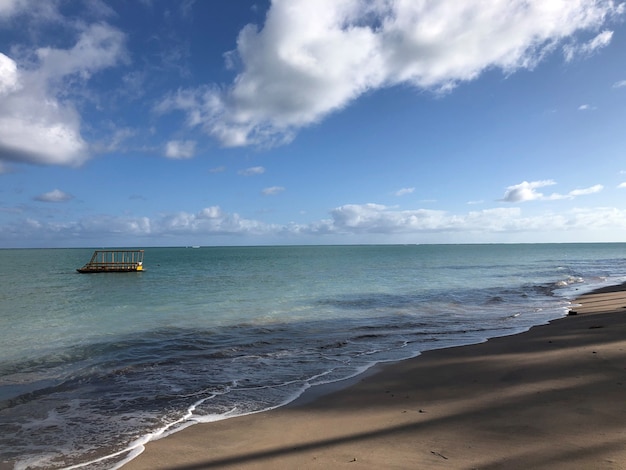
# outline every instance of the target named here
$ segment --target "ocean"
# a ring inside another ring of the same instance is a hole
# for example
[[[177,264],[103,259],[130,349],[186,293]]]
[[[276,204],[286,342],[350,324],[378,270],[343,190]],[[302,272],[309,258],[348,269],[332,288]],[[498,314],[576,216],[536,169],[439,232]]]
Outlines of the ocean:
[[[200,422],[208,422],[279,407],[292,401],[309,388],[356,376],[375,364],[413,357],[426,350],[482,342],[489,338],[514,334],[566,315],[574,297],[597,287],[626,281],[626,244],[500,244],[474,245],[211,247],[145,248],[144,273],[79,274],[75,271],[90,259],[93,249],[0,249],[0,467],[114,469],[140,452],[145,442]]]

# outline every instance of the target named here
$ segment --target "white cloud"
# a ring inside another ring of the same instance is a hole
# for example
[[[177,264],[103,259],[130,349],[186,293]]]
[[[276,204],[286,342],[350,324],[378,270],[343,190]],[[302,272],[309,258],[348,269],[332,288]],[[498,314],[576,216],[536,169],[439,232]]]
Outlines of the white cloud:
[[[603,31],[591,40],[586,43],[580,44],[569,44],[563,47],[565,57],[567,61],[571,61],[577,56],[588,56],[600,49],[607,46],[610,42],[613,35],[613,31]]]
[[[613,88],[621,88],[626,87],[626,80],[622,80],[613,84]]]
[[[413,193],[415,190],[414,186],[410,188],[403,188],[395,192],[395,195],[398,196],[402,196],[404,195]]]
[[[74,89],[80,86],[96,72],[119,63],[125,59],[124,35],[116,29],[104,24],[95,24],[82,28],[74,46],[68,49],[40,48],[33,52],[37,60],[33,63],[28,62],[21,69],[16,60],[0,53],[0,160],[5,160],[38,164],[79,165],[89,158],[90,149],[88,144],[81,135],[81,117],[69,97]]]
[[[196,142],[191,140],[184,141],[176,140],[172,140],[167,143],[165,147],[165,156],[172,159],[185,159],[192,158],[195,154]]]
[[[339,207],[332,211],[332,227],[336,230],[342,231],[384,233],[412,230],[431,230],[436,227],[443,228],[450,225],[445,222],[446,217],[444,211],[423,210],[399,211],[390,209],[383,205],[370,203],[362,205],[350,204]]]
[[[101,215],[76,221],[60,222],[43,222],[30,218],[25,219],[12,225],[0,225],[0,243],[5,243],[9,240],[15,239],[46,240],[46,246],[50,246],[50,240],[62,240],[69,246],[75,246],[75,240],[87,241],[92,240],[114,240],[126,237],[165,237],[169,240],[179,235],[186,239],[192,235],[216,236],[223,235],[233,236],[258,235],[277,232],[281,230],[271,225],[241,217],[235,213],[225,213],[217,206],[206,208],[195,214],[184,212],[163,215],[152,219],[148,217],[112,216]]]
[[[17,64],[10,58],[0,52],[0,97],[15,91],[21,87],[18,76]]]
[[[27,8],[28,4],[27,0],[0,0],[0,18],[8,18],[20,12]]]
[[[538,187],[539,188],[556,184],[553,180],[541,180],[543,181],[527,182],[525,181],[517,185],[510,186],[508,187],[502,200],[506,202],[523,202],[545,198],[542,193],[537,192]]]
[[[395,0],[377,1],[359,0],[273,0],[262,29],[250,24],[240,31],[236,50],[227,55],[229,64],[241,64],[241,69],[232,85],[226,88],[208,85],[193,89],[180,90],[166,97],[156,108],[160,113],[176,109],[186,111],[188,126],[199,126],[226,146],[270,145],[288,142],[299,128],[318,122],[328,114],[343,108],[367,91],[403,84],[426,90],[447,91],[464,81],[473,80],[486,70],[497,68],[508,74],[522,68],[531,69],[560,43],[569,40],[567,57],[594,51],[610,42],[612,32],[604,31],[587,43],[579,44],[575,35],[582,31],[597,31],[607,20],[623,13],[624,8],[610,0],[581,1],[561,0],[488,0],[426,0],[418,2]]]
[[[55,231],[62,235],[66,234],[72,238],[78,238],[87,240],[97,238],[103,234],[114,237],[123,236],[136,236],[149,235],[153,233],[152,224],[151,220],[146,217],[128,217],[106,216],[93,217],[95,218],[84,219],[76,222],[48,224],[47,229],[50,231]]]
[[[578,107],[579,112],[580,111],[586,111],[593,110],[597,109],[597,108],[588,104],[584,104]]]
[[[56,2],[50,1],[41,2],[40,0],[0,0],[0,20],[7,20],[19,15],[26,14],[39,20],[40,21],[53,21],[59,19],[59,15],[56,8],[57,4]]]
[[[565,197],[567,198],[571,198],[583,195],[587,195],[597,193],[603,190],[603,186],[598,184],[588,188],[573,190],[568,193]]]
[[[626,211],[612,208],[578,209],[557,214],[547,213],[539,216],[525,217],[519,208],[496,208],[469,212],[465,214],[452,214],[444,211],[420,210],[398,210],[377,204],[365,204],[361,205],[345,205],[332,210],[331,219],[299,228],[301,232],[320,234],[386,234],[387,236],[405,234],[424,235],[436,233],[463,234],[461,238],[456,237],[457,242],[465,239],[471,233],[481,234],[480,239],[484,240],[499,234],[552,233],[567,231],[577,231],[600,230],[604,228],[626,228]],[[611,219],[605,219],[609,214]]]
[[[118,30],[106,24],[93,24],[82,31],[75,45],[70,49],[59,49],[48,47],[36,49],[36,53],[40,64],[37,74],[41,76],[43,80],[50,81],[63,79],[73,74],[81,79],[89,79],[92,74],[125,60],[125,54],[124,47],[125,35]]]
[[[51,190],[52,191],[38,195],[34,199],[38,201],[45,202],[51,202],[56,203],[61,202],[65,202],[73,199],[73,196],[58,189]]]
[[[551,200],[572,199],[579,196],[593,194],[603,190],[603,185],[596,185],[586,188],[573,190],[564,195],[556,193],[550,195],[546,195],[536,190],[540,188],[557,184],[552,180],[541,180],[543,181],[527,182],[525,181],[517,185],[509,186],[506,191],[502,201],[515,203],[536,200]]]
[[[624,183],[620,183],[618,186],[619,189],[625,189],[626,187],[626,182],[622,182]]]
[[[554,213],[548,212],[527,217],[519,207],[495,208],[458,214],[424,209],[403,210],[378,204],[347,204],[330,211],[330,218],[307,224],[275,225],[225,212],[218,206],[210,206],[195,213],[181,212],[154,217],[102,216],[67,222],[40,221],[33,218],[25,218],[14,224],[0,224],[0,246],[12,247],[27,239],[29,246],[36,246],[38,241],[45,245],[75,246],[76,240],[94,241],[136,240],[140,237],[149,237],[151,241],[169,242],[178,239],[184,243],[192,237],[197,240],[208,240],[212,237],[251,237],[245,243],[254,243],[255,238],[278,241],[287,237],[318,241],[349,242],[353,240],[375,240],[389,243],[426,240],[432,242],[447,241],[457,243],[476,241],[543,241],[584,240],[617,241],[614,234],[626,231],[626,210],[608,207],[580,208]]]
[[[0,159],[12,161],[42,164],[77,165],[82,163],[88,158],[88,146],[80,134],[80,118],[74,109],[70,107],[64,107],[61,103],[24,95],[13,99],[8,99],[0,107]]]
[[[137,131],[128,127],[118,128],[113,127],[110,134],[104,142],[96,143],[92,144],[92,148],[99,152],[104,151],[109,152],[118,150],[123,148],[123,144],[129,140],[132,137],[136,135]]]
[[[489,231],[517,230],[519,227],[516,221],[522,212],[517,208],[502,208],[488,209],[481,211],[472,211],[464,215],[456,215],[443,211],[421,209],[415,210],[398,210],[377,204],[366,204],[362,205],[345,205],[333,210],[330,225],[331,231],[358,233],[420,233],[429,232]]]
[[[237,173],[244,176],[251,176],[263,174],[265,172],[265,168],[261,166],[255,166],[257,167],[252,167],[242,170],[241,170]]]
[[[211,235],[259,235],[271,232],[275,230],[274,226],[250,219],[243,218],[236,213],[231,214],[223,212],[219,206],[213,206],[203,209],[195,214],[183,212],[164,216],[156,220],[150,222],[151,232],[154,234],[191,234],[195,233]]]
[[[274,187],[269,187],[262,190],[262,194],[267,196],[271,195],[275,195],[285,191],[285,187],[276,186],[272,186]]]

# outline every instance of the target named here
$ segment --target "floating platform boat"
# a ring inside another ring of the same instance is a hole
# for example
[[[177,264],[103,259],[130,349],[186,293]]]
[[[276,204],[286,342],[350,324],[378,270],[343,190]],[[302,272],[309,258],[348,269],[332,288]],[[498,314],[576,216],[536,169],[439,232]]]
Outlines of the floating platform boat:
[[[144,250],[96,250],[93,255],[90,261],[81,268],[76,269],[80,273],[93,273],[116,272],[143,272],[143,264]]]

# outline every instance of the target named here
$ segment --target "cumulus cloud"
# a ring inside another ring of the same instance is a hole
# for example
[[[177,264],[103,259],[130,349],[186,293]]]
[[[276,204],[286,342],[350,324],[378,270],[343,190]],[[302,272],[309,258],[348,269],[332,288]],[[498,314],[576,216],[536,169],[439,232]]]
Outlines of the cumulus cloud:
[[[603,185],[595,185],[588,188],[573,190],[566,194],[553,193],[549,195],[545,195],[537,190],[540,188],[557,184],[552,180],[541,180],[543,181],[527,182],[525,181],[519,184],[508,187],[501,201],[517,203],[538,200],[549,200],[572,199],[579,196],[593,194],[603,190]]]
[[[38,195],[34,199],[38,201],[45,202],[53,202],[51,203],[65,202],[73,199],[73,196],[58,189],[51,190],[52,191]]]
[[[335,230],[341,230],[373,232],[390,232],[412,230],[428,230],[437,227],[442,228],[449,224],[444,222],[446,212],[421,209],[417,210],[403,211],[391,210],[383,205],[370,203],[361,205],[350,204],[338,207],[331,212],[332,224]]]
[[[457,234],[455,240],[460,241],[467,240],[470,233],[481,234],[479,239],[493,238],[501,235],[508,237],[523,233],[555,233],[567,231],[612,230],[626,229],[626,210],[611,208],[577,209],[556,214],[550,213],[530,217],[524,216],[520,208],[495,208],[469,212],[465,214],[453,214],[445,211],[419,210],[399,210],[378,204],[351,204],[338,207],[331,212],[331,218],[306,226],[297,227],[298,231],[320,235],[334,234],[351,235],[379,234],[389,237],[409,234],[427,236],[431,234]]]
[[[176,140],[168,141],[165,147],[165,156],[172,159],[185,159],[192,158],[195,154],[196,142],[191,140],[184,141]]]
[[[128,237],[164,237],[170,240],[178,235],[186,239],[192,235],[219,236],[255,236],[280,232],[282,228],[251,219],[244,218],[235,213],[225,213],[217,206],[210,206],[196,213],[181,212],[163,215],[153,218],[141,216],[122,216],[102,215],[67,222],[40,221],[33,218],[26,218],[12,224],[0,224],[0,243],[25,238],[31,240],[57,240],[62,240],[70,246],[74,246],[72,240],[113,240]]]
[[[521,212],[519,208],[498,208],[479,211],[472,211],[464,215],[457,215],[442,211],[421,209],[413,210],[399,210],[379,204],[351,204],[340,206],[331,212],[331,219],[322,224],[315,227],[315,231],[323,231],[331,233],[390,234],[447,232],[476,231],[491,231],[518,230],[523,227],[523,222],[519,222]]]
[[[613,234],[626,230],[626,210],[607,207],[599,207],[525,216],[519,207],[493,208],[459,214],[441,211],[419,209],[403,210],[379,204],[345,204],[332,210],[329,218],[307,224],[269,224],[224,211],[218,206],[207,207],[195,213],[179,212],[155,217],[101,216],[68,222],[39,221],[33,218],[26,218],[11,224],[0,224],[0,244],[11,246],[18,240],[52,240],[72,246],[72,240],[113,240],[130,236],[134,238],[148,236],[153,240],[172,240],[174,236],[186,241],[191,237],[271,237],[276,240],[286,236],[309,236],[322,241],[328,236],[332,240],[350,240],[355,237],[393,242],[399,240],[441,240],[442,235],[455,242],[467,242],[474,234],[481,240],[516,240],[526,240],[534,234],[549,234],[562,242],[564,232],[610,235],[607,241],[614,240]]]
[[[238,34],[237,49],[227,54],[227,64],[239,70],[232,86],[222,87],[211,85],[179,90],[167,96],[156,108],[160,113],[179,109],[186,113],[188,125],[201,127],[225,146],[271,145],[289,142],[299,128],[318,122],[328,114],[343,108],[368,91],[401,84],[438,92],[450,90],[462,82],[476,79],[484,70],[497,68],[508,74],[520,69],[530,69],[567,39],[566,60],[582,53],[588,54],[609,43],[613,33],[604,30],[589,42],[580,43],[578,37],[580,32],[597,31],[610,19],[622,14],[625,8],[609,0],[597,0],[590,2],[563,0],[513,0],[504,2],[497,0],[428,0],[419,2],[351,0],[273,0],[263,27],[248,25]]]
[[[301,230],[317,234],[382,234],[386,235],[407,234],[454,233],[474,231],[479,232],[494,232],[517,231],[529,227],[528,222],[521,219],[521,211],[517,208],[498,208],[470,212],[464,215],[457,215],[442,211],[420,209],[416,210],[399,210],[382,205],[369,203],[371,204],[351,204],[338,207],[331,212],[332,218],[306,227]]]
[[[209,206],[196,213],[181,212],[173,214],[169,214],[153,220],[147,219],[143,225],[150,228],[150,234],[163,234],[167,235],[178,234],[236,235],[260,235],[274,231],[274,226],[250,219],[243,218],[238,213],[226,213],[218,206]],[[127,219],[127,224],[133,219]]]
[[[237,173],[243,176],[251,176],[263,174],[265,172],[265,168],[261,166],[255,166],[257,167],[252,167],[238,171],[240,172]]]
[[[556,184],[553,180],[542,180],[544,181],[527,182],[525,181],[517,185],[510,186],[508,187],[502,200],[506,202],[523,202],[545,198],[543,194],[538,192],[537,189],[539,188]]]
[[[74,89],[84,83],[94,74],[106,68],[117,64],[125,59],[124,44],[124,35],[116,29],[105,24],[95,24],[81,27],[76,42],[71,48],[63,49],[44,47],[25,52],[22,67],[15,58],[0,53],[0,160],[42,164],[65,165],[79,165],[89,157],[90,147],[81,134],[81,117],[72,101],[68,98]]]
[[[624,182],[618,185],[619,190],[620,189],[625,189],[626,187],[626,182]]]
[[[19,82],[17,66],[13,60],[0,52],[0,97],[6,95],[19,89],[21,86]]]

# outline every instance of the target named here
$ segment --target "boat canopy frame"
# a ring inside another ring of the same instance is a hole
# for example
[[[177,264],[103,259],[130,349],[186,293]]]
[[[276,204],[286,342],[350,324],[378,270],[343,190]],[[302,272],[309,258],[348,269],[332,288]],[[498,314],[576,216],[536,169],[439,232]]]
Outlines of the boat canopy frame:
[[[143,266],[144,250],[126,250],[117,249],[113,250],[95,250],[90,261],[86,265],[76,270],[82,273],[118,272],[138,272],[143,271]]]

